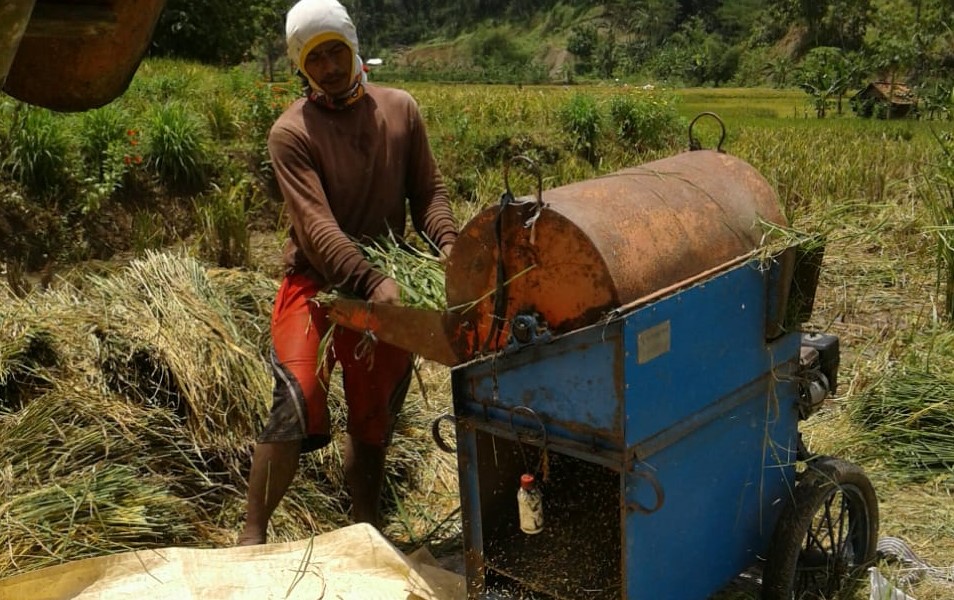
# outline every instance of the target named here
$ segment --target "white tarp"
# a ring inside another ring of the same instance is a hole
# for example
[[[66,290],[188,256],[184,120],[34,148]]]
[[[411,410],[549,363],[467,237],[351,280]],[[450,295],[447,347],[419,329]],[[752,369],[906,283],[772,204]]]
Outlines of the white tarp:
[[[325,599],[386,600],[455,600],[466,598],[464,577],[440,568],[425,550],[406,556],[389,543],[377,530],[368,525],[358,524],[300,541],[218,549],[169,548],[138,551],[71,562],[0,580],[0,600],[104,600],[138,598],[146,600],[305,600]]]
[[[884,577],[876,567],[869,567],[870,581],[870,600],[916,600],[900,590]]]

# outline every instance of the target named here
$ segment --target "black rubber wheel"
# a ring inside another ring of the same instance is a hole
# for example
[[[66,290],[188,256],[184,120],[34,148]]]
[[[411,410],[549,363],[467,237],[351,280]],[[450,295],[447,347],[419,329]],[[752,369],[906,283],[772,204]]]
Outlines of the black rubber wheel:
[[[879,525],[878,501],[873,486],[861,468],[849,462],[829,457],[820,457],[811,463],[796,485],[793,500],[784,510],[776,526],[763,571],[762,600],[835,600],[842,591],[850,589],[861,573],[875,558]]]

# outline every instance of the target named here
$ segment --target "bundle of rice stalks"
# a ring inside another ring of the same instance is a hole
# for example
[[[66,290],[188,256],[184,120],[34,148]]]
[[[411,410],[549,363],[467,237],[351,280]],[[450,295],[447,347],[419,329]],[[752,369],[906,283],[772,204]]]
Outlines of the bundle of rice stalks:
[[[211,269],[206,272],[209,280],[217,295],[223,299],[228,306],[231,317],[240,335],[250,341],[255,348],[267,354],[271,345],[270,325],[271,321],[272,303],[278,289],[278,282],[257,272],[235,269]]]
[[[4,546],[10,559],[9,568],[0,568],[0,576],[13,574],[21,569],[41,567],[69,560],[112,553],[164,542],[187,543],[198,541],[188,524],[190,512],[186,501],[169,492],[162,477],[151,475],[144,476],[137,469],[109,462],[98,469],[94,467],[76,471],[64,477],[15,493],[8,492],[4,498],[11,498],[1,506],[0,525],[4,531]],[[169,519],[170,515],[178,515],[178,519]]]
[[[928,479],[940,472],[954,474],[954,381],[950,377],[918,370],[905,370],[898,368],[887,372],[878,383],[872,386],[852,405],[851,417],[862,426],[862,438],[900,474],[913,480]]]
[[[409,307],[442,311],[446,309],[445,283],[443,263],[436,257],[405,243],[398,242],[392,235],[362,246],[362,251],[375,268],[396,281],[400,288],[402,304]]]
[[[55,562],[139,547],[193,543],[202,539],[203,528],[193,524],[206,522],[205,507],[193,499],[201,494],[222,496],[218,485],[211,478],[210,469],[170,412],[141,407],[81,385],[56,384],[52,390],[30,400],[20,411],[0,415],[0,462],[6,466],[0,474],[0,541],[8,551],[10,565],[0,561],[0,577],[22,568],[34,568]]]
[[[0,407],[12,408],[21,406],[25,397],[30,396],[30,391],[50,384],[45,376],[42,367],[49,367],[56,363],[56,354],[50,343],[49,337],[42,331],[27,330],[8,335],[7,323],[0,323]]]
[[[226,447],[238,440],[248,440],[260,430],[266,414],[262,399],[269,397],[271,384],[261,351],[245,339],[232,319],[230,306],[216,291],[205,270],[196,260],[164,254],[151,253],[142,260],[134,261],[116,277],[91,279],[83,291],[86,306],[94,307],[86,316],[96,324],[101,366],[110,388],[145,405],[169,407],[187,419],[194,435],[201,444]]]

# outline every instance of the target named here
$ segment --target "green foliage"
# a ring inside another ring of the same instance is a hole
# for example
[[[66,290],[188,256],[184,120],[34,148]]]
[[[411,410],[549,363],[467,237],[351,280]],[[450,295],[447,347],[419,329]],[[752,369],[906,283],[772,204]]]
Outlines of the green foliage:
[[[610,117],[618,139],[626,144],[632,146],[638,153],[650,150],[661,150],[674,144],[676,140],[685,130],[686,125],[670,100],[652,95],[621,95],[611,98],[609,108]]]
[[[706,24],[701,18],[695,17],[683,23],[678,31],[669,37],[661,49],[651,57],[648,63],[648,70],[664,81],[695,86],[703,85],[709,83],[718,84],[728,81],[735,73],[740,58],[738,49],[728,46],[719,34],[707,32]]]
[[[942,81],[934,81],[922,85],[919,92],[919,108],[922,115],[928,119],[943,119],[950,120],[954,115],[954,83],[949,84]]]
[[[226,183],[225,187],[213,186],[213,190],[196,198],[195,206],[200,225],[199,255],[223,268],[248,266],[250,261],[251,236],[250,231],[250,216],[261,202],[255,189],[248,178],[240,177]]]
[[[584,65],[594,54],[596,49],[598,38],[596,28],[591,24],[580,24],[571,28],[567,41],[567,50],[575,55]]]
[[[81,155],[89,168],[94,171],[98,170],[101,178],[103,174],[102,166],[111,145],[124,141],[127,129],[125,114],[115,105],[108,105],[99,109],[86,112],[82,115],[79,126],[79,147]]]
[[[133,172],[139,169],[143,162],[139,141],[140,133],[133,128],[119,131],[118,139],[109,139],[105,151],[95,163],[96,175],[84,178],[79,194],[81,212],[85,214],[97,212],[106,200],[111,198],[115,192],[133,180]]]
[[[473,35],[468,45],[474,61],[479,66],[485,68],[507,67],[521,69],[530,59],[530,53],[516,42],[516,37],[512,31],[494,29],[492,30],[480,30]]]
[[[938,283],[944,294],[944,316],[950,324],[954,324],[954,137],[950,133],[934,136],[938,147],[937,168],[928,179],[928,186],[922,189],[922,195],[931,217],[930,231],[936,240]]]
[[[839,48],[827,47],[819,47],[810,51],[803,61],[798,72],[799,86],[811,96],[817,117],[822,119],[826,116],[830,101],[834,97],[843,95],[853,81],[853,67],[848,58]]]
[[[768,51],[796,62],[814,47],[834,47],[875,57],[881,69],[899,74],[909,72],[914,80],[951,74],[950,0],[726,0],[715,2],[696,0],[622,0],[595,3],[578,0],[401,0],[344,0],[356,24],[364,56],[403,55],[406,48],[439,43],[453,49],[452,56],[389,64],[379,75],[385,80],[425,80],[463,82],[540,83],[551,77],[566,81],[571,74],[605,78],[649,75],[671,83],[693,85],[719,85],[729,81],[761,83],[750,52],[763,47],[762,60],[768,60]],[[281,58],[284,14],[295,0],[254,0],[238,5],[221,0],[170,0],[158,24],[152,50],[154,55],[184,57],[220,66],[261,60],[264,72],[273,74],[275,61]],[[561,76],[555,57],[565,47],[575,58]],[[176,81],[156,82],[163,100]],[[770,77],[775,85],[786,86],[778,71]],[[425,47],[420,55],[431,56]],[[547,56],[547,64],[536,64]]]
[[[194,114],[181,102],[173,101],[156,107],[149,117],[146,135],[144,157],[148,165],[156,174],[162,182],[175,187],[196,188],[201,187],[206,182],[208,175],[207,171],[212,163],[200,123]]]
[[[149,250],[158,250],[169,241],[166,238],[162,215],[148,210],[142,210],[134,212],[132,223],[131,246],[136,256],[145,256]]]
[[[244,117],[243,138],[249,148],[250,162],[258,174],[265,180],[270,180],[272,176],[270,160],[267,149],[267,139],[270,128],[286,108],[298,95],[295,85],[281,84],[270,85],[260,81],[247,83],[242,95],[247,101]]]
[[[70,156],[71,148],[70,139],[65,127],[65,121],[60,117],[45,109],[22,106],[14,114],[8,131],[5,145],[7,153],[0,164],[12,177],[37,195],[47,197],[62,189],[68,188],[71,183],[70,172]]]
[[[601,132],[602,124],[602,117],[597,103],[594,97],[583,93],[576,93],[559,109],[559,118],[563,131],[569,135],[573,150],[580,154],[593,164],[598,159],[597,142]]]
[[[276,15],[283,15],[295,2],[288,0],[246,0],[240,3],[228,0],[169,0],[160,17],[153,40],[153,52],[157,55],[191,59],[209,64],[234,65],[244,60],[257,41],[281,34],[275,27]]]
[[[206,123],[213,138],[220,141],[227,141],[236,137],[240,129],[240,122],[238,102],[228,94],[216,93],[210,100],[206,106],[205,111]]]

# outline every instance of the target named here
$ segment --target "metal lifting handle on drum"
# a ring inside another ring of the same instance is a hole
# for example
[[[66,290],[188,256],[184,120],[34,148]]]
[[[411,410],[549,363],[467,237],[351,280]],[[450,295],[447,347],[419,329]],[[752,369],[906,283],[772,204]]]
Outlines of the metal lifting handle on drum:
[[[537,206],[532,220],[527,222],[526,227],[532,226],[532,221],[535,221],[540,212],[545,207],[542,197],[542,174],[536,163],[529,157],[524,155],[513,156],[510,161],[504,163],[503,174],[505,190],[504,198],[502,198],[502,204],[516,203],[515,198],[511,190],[509,178],[510,168],[511,164],[523,163],[529,172],[536,177],[537,186],[536,195]],[[503,199],[507,198],[506,203]]]
[[[517,155],[503,165],[503,174],[505,190],[501,196],[497,214],[494,223],[494,232],[497,249],[496,280],[493,318],[490,332],[484,343],[484,351],[488,350],[492,343],[496,342],[502,330],[501,324],[505,317],[507,300],[506,296],[507,276],[503,258],[504,252],[504,241],[502,237],[502,220],[504,211],[508,206],[526,204],[526,201],[517,201],[510,186],[509,176],[511,164],[522,163],[536,176],[537,185],[536,202],[532,216],[525,221],[524,227],[530,229],[530,241],[532,245],[535,241],[535,223],[545,207],[542,197],[542,174],[535,162],[526,155]]]
[[[722,145],[726,137],[726,130],[725,125],[721,118],[716,113],[710,112],[702,112],[691,121],[689,127],[689,150],[694,151],[703,149],[701,142],[693,136],[693,128],[697,121],[706,116],[712,117],[719,123],[721,130],[721,135],[716,149],[718,153],[723,153]]]

